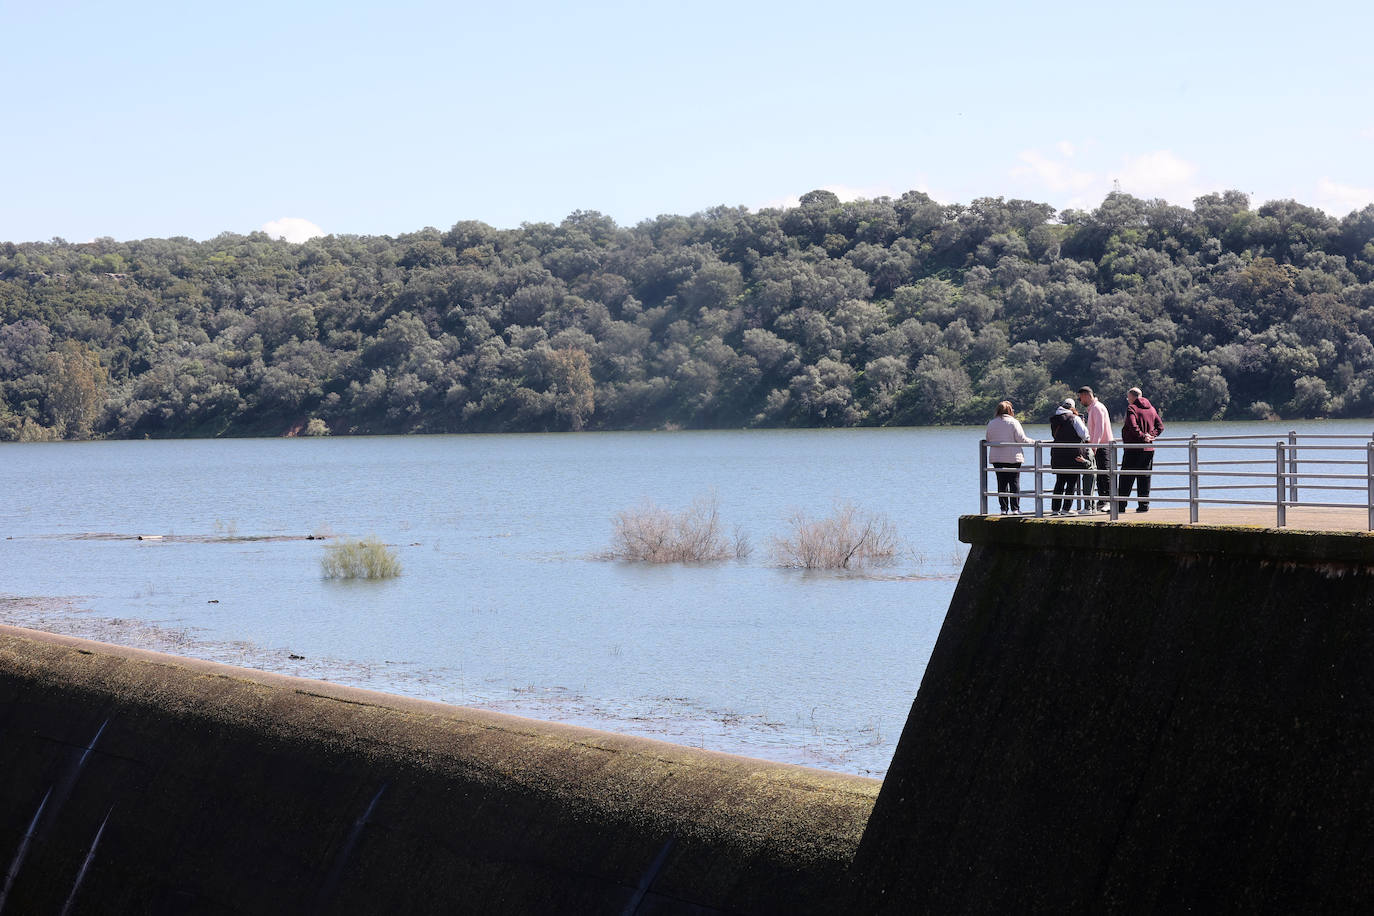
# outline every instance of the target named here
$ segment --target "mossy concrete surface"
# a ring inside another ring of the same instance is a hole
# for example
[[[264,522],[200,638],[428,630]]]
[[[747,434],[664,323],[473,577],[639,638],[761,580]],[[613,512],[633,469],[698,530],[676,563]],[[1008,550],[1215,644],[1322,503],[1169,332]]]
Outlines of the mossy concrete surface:
[[[1117,912],[1370,912],[1374,907],[1374,539],[1367,534],[1151,524],[1123,525],[967,517],[959,525],[971,551],[852,870],[863,911],[892,913]]]
[[[0,876],[5,874],[0,913],[75,913],[822,913],[844,908],[844,876],[878,791],[871,780],[348,688],[0,626]]]

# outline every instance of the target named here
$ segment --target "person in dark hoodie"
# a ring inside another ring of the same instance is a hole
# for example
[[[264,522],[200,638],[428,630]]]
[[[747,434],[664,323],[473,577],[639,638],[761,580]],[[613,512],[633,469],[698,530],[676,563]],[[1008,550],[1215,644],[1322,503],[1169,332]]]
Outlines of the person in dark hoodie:
[[[1073,497],[1078,493],[1080,473],[1083,469],[1090,468],[1086,449],[1077,444],[1087,441],[1087,428],[1077,413],[1074,400],[1068,397],[1059,405],[1050,421],[1052,438],[1057,445],[1051,448],[1051,466],[1057,473],[1053,492],[1056,498],[1052,499],[1051,507],[1053,515],[1070,514],[1073,508]],[[1074,443],[1074,447],[1063,447],[1057,443]]]
[[[1118,512],[1126,512],[1126,501],[1129,497],[1133,486],[1138,480],[1137,512],[1147,512],[1151,480],[1150,472],[1153,464],[1154,448],[1150,445],[1165,428],[1158,411],[1138,388],[1131,388],[1127,394],[1128,406],[1122,430],[1122,441],[1128,444],[1135,443],[1141,447],[1125,448],[1122,456],[1118,495]]]

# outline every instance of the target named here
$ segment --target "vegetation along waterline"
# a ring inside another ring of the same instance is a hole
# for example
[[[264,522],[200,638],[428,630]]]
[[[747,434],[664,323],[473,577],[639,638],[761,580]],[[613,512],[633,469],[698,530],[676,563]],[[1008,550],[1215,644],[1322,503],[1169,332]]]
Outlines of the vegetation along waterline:
[[[1288,199],[1252,205],[1237,191],[1204,195],[1187,208],[1112,192],[1090,213],[1000,197],[944,206],[922,193],[848,202],[815,190],[790,209],[718,208],[621,227],[594,211],[504,231],[474,221],[394,237],[329,236],[294,245],[259,233],[187,239],[0,244],[0,437],[8,439],[611,429],[890,425],[982,422],[1003,397],[1038,417],[1071,386],[1088,383],[1112,403],[1137,384],[1173,419],[1369,416],[1374,405],[1374,205],[1338,218]]]
[[[675,513],[650,502],[615,515],[612,547],[600,554],[601,558],[642,563],[715,563],[731,558],[746,559],[752,552],[752,544],[743,529],[736,527],[733,537],[725,537],[720,519],[718,500],[711,496],[696,498],[689,507]],[[840,503],[826,516],[814,518],[801,510],[793,510],[787,521],[785,533],[771,538],[771,559],[783,568],[856,570],[893,564],[904,549],[893,522],[881,513],[867,513],[848,503]]]

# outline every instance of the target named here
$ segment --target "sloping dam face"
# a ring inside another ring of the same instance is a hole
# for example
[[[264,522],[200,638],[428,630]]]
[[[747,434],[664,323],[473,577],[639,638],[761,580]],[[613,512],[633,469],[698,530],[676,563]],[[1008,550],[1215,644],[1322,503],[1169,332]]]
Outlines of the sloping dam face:
[[[0,914],[68,913],[828,913],[845,909],[845,874],[879,786],[870,780],[307,681],[0,626]]]
[[[966,517],[959,536],[972,546],[955,596],[853,867],[856,911],[889,913],[1128,912],[1371,912],[1374,908],[1374,539],[1370,535]]]
[[[1374,911],[1374,539],[1370,535],[968,517],[959,526],[972,549],[880,796],[877,782],[0,627],[0,913],[1005,913]]]

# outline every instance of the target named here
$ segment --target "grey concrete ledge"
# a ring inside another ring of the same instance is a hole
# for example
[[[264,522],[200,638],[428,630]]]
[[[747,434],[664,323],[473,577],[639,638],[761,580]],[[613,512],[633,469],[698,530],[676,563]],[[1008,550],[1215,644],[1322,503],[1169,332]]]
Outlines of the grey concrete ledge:
[[[1251,557],[1279,562],[1335,564],[1374,568],[1374,533],[1358,531],[1322,531],[1254,526],[1133,522],[1128,525],[1101,520],[966,515],[959,519],[959,540],[970,545],[986,545],[1063,548],[1126,553],[1211,554]]]

